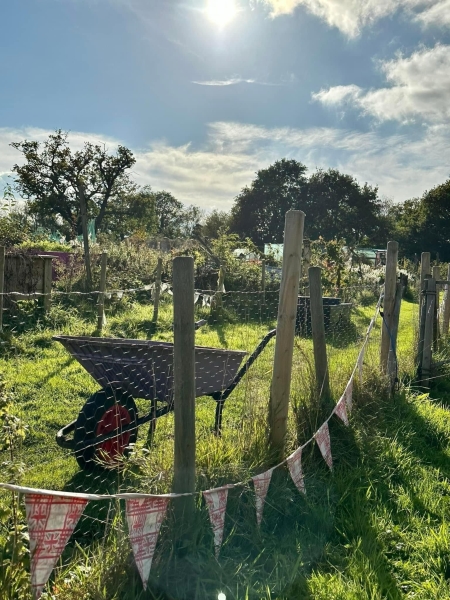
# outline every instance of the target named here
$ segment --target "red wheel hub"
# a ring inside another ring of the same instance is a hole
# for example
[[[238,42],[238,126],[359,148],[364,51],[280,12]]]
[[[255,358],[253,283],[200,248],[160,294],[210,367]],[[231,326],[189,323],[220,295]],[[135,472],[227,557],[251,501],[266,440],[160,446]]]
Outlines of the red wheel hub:
[[[96,438],[117,430],[117,435],[114,437],[105,441],[97,446],[96,454],[102,460],[109,463],[114,463],[118,458],[124,454],[125,449],[129,444],[131,431],[122,433],[121,429],[131,423],[131,417],[129,411],[123,406],[116,404],[104,413],[96,428]]]

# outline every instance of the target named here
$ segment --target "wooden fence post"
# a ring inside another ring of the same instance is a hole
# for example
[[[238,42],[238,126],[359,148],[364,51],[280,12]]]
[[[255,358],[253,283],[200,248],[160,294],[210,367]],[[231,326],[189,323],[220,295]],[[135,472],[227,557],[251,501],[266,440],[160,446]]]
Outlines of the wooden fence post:
[[[396,292],[397,274],[398,248],[398,243],[394,241],[389,241],[387,247],[385,278],[383,306],[383,314],[380,359],[380,367],[382,372],[387,373],[388,361],[389,355],[392,350],[392,334],[393,316]]]
[[[4,297],[4,283],[5,261],[5,247],[0,245],[0,331],[3,331],[3,319]]]
[[[262,301],[263,306],[265,303],[265,297],[266,277],[266,262],[263,258],[261,265],[261,281]]]
[[[44,262],[43,267],[43,300],[44,312],[48,312],[50,310],[51,302],[52,275],[52,257],[42,256]]]
[[[106,285],[107,259],[107,251],[103,251],[101,257],[101,265],[100,282],[98,300],[98,312],[97,327],[98,331],[101,331],[106,323],[104,308]]]
[[[431,275],[431,270],[430,266],[431,260],[431,256],[429,252],[423,252],[421,255],[420,281],[420,290],[422,291],[424,288],[424,284],[425,276],[427,275]]]
[[[434,316],[433,323],[433,348],[436,352],[438,346],[439,338],[439,310],[440,304],[439,300],[440,294],[440,284],[436,283],[436,295]],[[433,279],[437,282],[441,279],[440,274],[440,269],[439,265],[434,265],[432,269],[432,275]]]
[[[286,214],[285,221],[282,275],[279,296],[276,339],[274,361],[270,397],[269,419],[270,431],[270,442],[272,447],[278,454],[282,453],[286,436],[293,354],[299,283],[301,271],[301,257],[305,214],[301,211],[289,210]]]
[[[317,390],[319,394],[319,398],[330,398],[329,376],[325,335],[322,288],[321,281],[321,267],[309,267],[310,304],[314,357]]]
[[[196,449],[195,430],[195,335],[194,312],[194,261],[192,257],[183,256],[173,259],[173,310],[174,332],[173,368],[174,382],[174,417],[175,425],[173,493],[195,492],[196,471],[195,454]],[[195,507],[194,496],[187,496],[177,503],[180,513],[189,512]]]
[[[156,279],[155,283],[153,313],[152,322],[156,324],[158,319],[159,307],[161,288],[162,263],[162,259],[163,258],[159,257],[157,262]]]
[[[429,382],[431,371],[433,337],[433,327],[435,307],[436,289],[436,283],[435,279],[431,278],[426,281],[426,299],[425,306],[426,306],[425,327],[422,358],[421,373],[421,381],[424,386],[429,387]]]
[[[393,349],[388,356],[387,373],[391,383],[391,389],[394,385],[397,378],[398,380],[398,367],[397,344],[398,330],[402,296],[403,296],[404,287],[404,282],[399,282],[396,286],[396,291],[395,295],[394,308],[392,316],[392,320],[391,333]]]
[[[448,267],[447,279],[447,283],[445,287],[444,306],[443,314],[442,333],[444,335],[448,335],[449,330],[450,316],[450,263]]]

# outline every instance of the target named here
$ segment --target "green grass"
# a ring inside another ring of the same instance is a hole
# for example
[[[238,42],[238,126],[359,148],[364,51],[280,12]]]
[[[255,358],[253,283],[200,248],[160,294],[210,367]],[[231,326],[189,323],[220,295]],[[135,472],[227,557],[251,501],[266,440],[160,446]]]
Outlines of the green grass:
[[[91,503],[51,581],[54,597],[62,600],[180,598],[217,598],[220,591],[230,598],[343,599],[450,598],[450,540],[449,536],[450,486],[450,414],[448,407],[450,387],[445,378],[439,379],[430,395],[410,386],[416,305],[404,301],[402,307],[398,351],[403,388],[393,397],[388,396],[377,370],[380,327],[376,326],[366,353],[363,387],[356,385],[350,429],[333,418],[330,423],[334,470],[331,474],[314,447],[309,446],[303,454],[307,497],[300,496],[284,469],[275,471],[267,498],[261,530],[256,527],[254,497],[250,484],[230,491],[223,547],[218,562],[214,557],[212,536],[205,508],[200,503],[193,519],[188,543],[178,536],[171,511],[162,528],[148,589],[145,593],[131,559],[121,503]],[[15,336],[16,355],[5,355],[0,367],[16,396],[17,409],[30,428],[22,453],[26,463],[23,484],[69,490],[134,489],[157,493],[170,489],[173,455],[173,420],[171,415],[160,419],[151,451],[144,448],[145,431],[124,473],[114,472],[107,477],[81,475],[74,459],[55,445],[54,435],[59,426],[72,420],[96,384],[60,345],[50,342],[51,334],[45,323]],[[263,469],[268,460],[266,423],[273,341],[225,405],[223,437],[217,439],[212,432],[214,401],[204,397],[197,401],[197,489],[244,480]],[[312,344],[310,339],[298,339],[295,350],[287,453],[306,439],[328,413],[330,405],[317,405],[311,387]],[[333,397],[337,400],[351,372],[374,307],[356,307],[352,317],[353,325],[329,336],[328,346]],[[247,313],[247,318],[231,322],[213,323],[197,332],[196,343],[251,351],[274,321]],[[146,304],[133,304],[109,316],[106,334],[146,338],[150,332],[151,308]],[[53,331],[80,334],[92,333],[94,319],[64,318],[55,311]],[[157,339],[170,339],[171,306],[162,305],[160,329],[152,334]]]

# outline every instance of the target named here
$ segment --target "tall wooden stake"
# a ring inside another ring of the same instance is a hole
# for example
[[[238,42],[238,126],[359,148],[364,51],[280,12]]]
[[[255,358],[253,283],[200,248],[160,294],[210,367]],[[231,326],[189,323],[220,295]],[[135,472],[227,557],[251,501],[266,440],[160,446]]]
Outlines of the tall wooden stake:
[[[449,331],[450,315],[450,282],[450,267],[450,263],[448,267],[447,279],[447,283],[445,287],[444,306],[443,314],[442,333],[443,335],[447,335]]]
[[[44,311],[47,312],[50,310],[51,302],[52,272],[52,257],[46,255],[43,259],[43,301]]]
[[[430,268],[431,260],[431,254],[428,252],[423,252],[421,255],[420,281],[420,290],[422,291],[424,288],[424,281],[426,275],[431,275],[431,266]]]
[[[440,284],[436,284],[436,295],[434,316],[433,323],[433,348],[435,351],[438,349],[439,335],[439,323],[440,291]],[[433,279],[437,282],[441,279],[440,274],[440,269],[439,265],[434,265],[432,269],[432,275]]]
[[[394,241],[389,241],[387,247],[385,279],[385,284],[383,306],[383,314],[380,359],[380,367],[383,373],[387,373],[389,353],[392,352],[392,319],[394,310],[396,290],[397,276],[398,248],[398,243]]]
[[[3,319],[4,297],[4,283],[5,261],[5,247],[1,245],[0,250],[0,331],[3,331]]]
[[[391,333],[393,349],[389,354],[388,358],[387,373],[391,383],[391,388],[393,388],[398,375],[397,343],[398,332],[401,303],[404,287],[403,283],[399,282],[396,286],[396,291],[395,295],[394,308],[392,318],[392,324]]]
[[[321,281],[321,267],[309,267],[309,274],[310,299],[311,321],[315,368],[317,390],[320,398],[330,398],[329,376],[325,335],[322,288]]]
[[[156,277],[155,286],[155,293],[154,298],[153,315],[152,322],[156,324],[158,319],[160,297],[161,287],[162,263],[162,259],[163,258],[159,257],[157,263]]]
[[[266,262],[263,258],[261,265],[261,281],[262,301],[263,306],[265,303],[265,297],[266,277]]]
[[[282,453],[286,436],[293,354],[299,283],[301,271],[301,256],[305,214],[301,211],[291,210],[286,213],[285,224],[282,275],[279,297],[276,340],[273,371],[271,387],[269,416],[270,434],[270,442],[272,447],[278,454]]]
[[[426,307],[425,328],[422,359],[421,372],[421,380],[423,385],[427,387],[429,386],[429,380],[431,372],[433,337],[433,327],[435,307],[436,291],[436,282],[432,277],[426,281]]]
[[[196,471],[195,454],[196,450],[195,429],[195,336],[194,309],[194,261],[192,257],[181,256],[173,259],[173,305],[174,339],[173,369],[174,381],[174,412],[175,428],[173,493],[195,492]],[[177,503],[180,508],[181,512],[192,510],[194,506],[194,496],[188,496]]]
[[[104,310],[106,283],[107,261],[107,251],[103,251],[101,257],[101,266],[100,281],[98,303],[98,311],[97,328],[100,332],[102,330],[106,322]]]

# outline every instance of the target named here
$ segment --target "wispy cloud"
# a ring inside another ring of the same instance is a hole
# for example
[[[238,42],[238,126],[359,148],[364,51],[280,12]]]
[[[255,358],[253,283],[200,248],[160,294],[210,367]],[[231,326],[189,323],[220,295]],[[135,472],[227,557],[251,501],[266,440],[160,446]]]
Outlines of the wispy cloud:
[[[402,56],[381,63],[380,68],[384,73],[389,86],[377,89],[365,90],[356,85],[336,86],[312,94],[312,98],[328,106],[339,106],[345,103],[352,105],[363,113],[374,117],[379,121],[396,120],[402,122],[417,120],[434,123],[447,122],[450,117],[450,105],[448,100],[450,96],[450,45],[437,45],[433,48],[423,48],[406,57]]]
[[[257,82],[253,79],[231,78],[223,80],[217,80],[195,81],[191,82],[198,85],[207,86],[230,86],[239,84],[243,83],[252,84]]]

